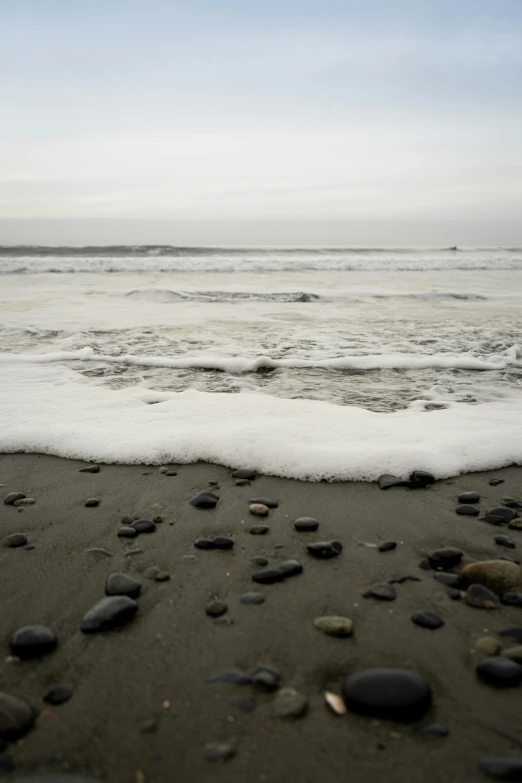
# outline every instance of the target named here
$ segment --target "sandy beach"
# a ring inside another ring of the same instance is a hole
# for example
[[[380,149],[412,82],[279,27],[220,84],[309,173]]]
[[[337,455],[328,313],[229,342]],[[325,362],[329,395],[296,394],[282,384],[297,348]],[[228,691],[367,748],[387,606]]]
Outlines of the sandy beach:
[[[520,756],[522,746],[519,688],[498,688],[478,680],[474,667],[484,658],[474,647],[481,637],[494,636],[507,648],[517,643],[496,633],[520,624],[521,608],[478,609],[451,598],[446,587],[418,565],[423,558],[444,546],[463,550],[462,564],[506,556],[517,560],[518,550],[502,548],[492,538],[502,532],[518,542],[521,532],[455,514],[459,493],[478,491],[481,513],[501,504],[505,496],[520,497],[522,469],[514,467],[437,482],[432,488],[382,490],[374,483],[306,483],[260,475],[247,486],[237,486],[230,469],[208,464],[169,466],[177,475],[167,476],[156,467],[101,465],[97,474],[79,472],[85,463],[45,456],[15,454],[0,456],[0,495],[18,491],[37,502],[19,507],[0,503],[2,592],[2,691],[26,699],[39,713],[33,729],[5,749],[3,767],[8,780],[34,772],[65,772],[92,775],[108,783],[150,783],[168,781],[337,781],[345,778],[361,783],[379,780],[478,781],[484,778],[477,765],[483,756]],[[353,714],[336,715],[324,702],[325,690],[339,694],[345,677],[371,667],[397,667],[417,671],[433,689],[433,707],[420,721],[401,723]],[[123,573],[143,584],[136,616],[120,629],[87,634],[81,632],[82,617],[104,594],[108,575]],[[267,692],[253,684],[205,683],[206,679],[229,669],[253,675],[261,664],[279,672],[281,688],[293,688],[307,700],[307,713],[297,720],[277,716],[277,691]],[[9,649],[9,637],[18,628],[31,624],[49,626],[59,639],[56,652],[19,662]],[[292,558],[302,564],[304,572],[276,584],[255,584],[251,574],[264,570],[250,560],[265,556],[269,570]],[[352,619],[355,633],[347,638],[330,637],[313,626],[315,618],[334,615]],[[123,517],[161,519],[154,532],[130,539],[117,537]],[[420,578],[395,584],[396,600],[387,602],[361,596],[370,585],[409,576]],[[334,539],[343,543],[342,554],[328,561],[310,557],[306,544]],[[232,536],[232,550],[200,550],[193,545],[198,537]],[[61,705],[47,705],[42,699],[55,683],[70,686],[73,697]],[[215,490],[220,499],[214,509],[195,508],[188,502],[198,491]],[[435,612],[445,623],[436,630],[416,626],[410,616],[419,611]],[[248,500],[262,497],[280,501],[265,518],[250,514]],[[235,754],[226,761],[208,762],[208,742],[231,746]],[[320,521],[317,532],[297,532],[293,520],[306,515]],[[5,537],[19,532],[27,537],[29,549],[5,547]],[[216,619],[206,614],[206,606],[216,598],[226,603],[228,611]],[[239,597],[249,590],[265,595],[263,604],[242,604]],[[171,576],[160,583],[144,574],[153,565]],[[438,723],[450,732],[419,734],[419,728]],[[380,552],[375,546],[388,539],[397,542],[395,550]],[[265,535],[253,535],[248,530],[259,523],[270,527]],[[89,498],[100,500],[97,507],[84,507]],[[495,477],[505,480],[495,487],[488,482]]]

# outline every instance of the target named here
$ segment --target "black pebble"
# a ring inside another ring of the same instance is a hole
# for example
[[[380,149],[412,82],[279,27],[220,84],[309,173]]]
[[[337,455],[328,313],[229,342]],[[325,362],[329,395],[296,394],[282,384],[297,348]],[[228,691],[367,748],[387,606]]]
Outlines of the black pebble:
[[[210,550],[215,549],[214,542],[212,539],[199,538],[194,542],[194,546],[199,549],[204,550]]]
[[[496,486],[502,483],[506,480],[498,478],[494,478],[494,479],[489,480],[489,485],[494,486]]]
[[[408,670],[388,668],[368,669],[348,677],[343,684],[343,697],[347,707],[354,712],[377,718],[388,719],[400,721],[414,721],[420,719],[430,708],[432,696],[430,686],[421,676],[414,672]]]
[[[99,473],[101,468],[97,465],[93,464],[82,468],[78,471],[80,472],[87,473]]]
[[[252,581],[262,584],[271,584],[282,581],[286,576],[283,570],[278,568],[279,569],[269,569],[252,574]]]
[[[261,604],[265,602],[265,596],[260,593],[252,591],[248,591],[240,596],[239,601],[244,604],[255,605]]]
[[[232,538],[228,537],[221,536],[217,537],[213,540],[214,548],[224,550],[228,550],[233,548],[234,542]]]
[[[397,548],[397,543],[394,541],[384,541],[379,545],[378,550],[378,551],[382,552],[391,551]]]
[[[139,533],[151,533],[156,531],[156,524],[151,520],[144,519],[140,519],[132,522],[130,526]]]
[[[413,483],[415,487],[421,488],[425,488],[426,486],[434,484],[435,480],[434,476],[430,473],[425,471],[416,470],[411,473],[409,479]]]
[[[499,515],[488,514],[483,517],[479,518],[479,520],[495,526],[506,524],[506,521],[504,517]]]
[[[14,505],[15,502],[26,498],[26,494],[19,492],[12,492],[7,495],[4,499],[4,504],[9,505]]]
[[[422,611],[413,614],[411,618],[414,623],[422,627],[434,630],[444,626],[444,622],[440,616],[435,613],[427,611]]]
[[[279,505],[279,501],[267,498],[262,497],[258,498],[252,498],[248,500],[248,504],[262,504],[270,508],[277,508]]]
[[[451,600],[460,600],[461,598],[461,591],[455,588],[449,587],[446,590],[446,591]]]
[[[133,527],[127,526],[122,526],[118,531],[117,536],[125,538],[133,538],[137,536],[138,532]]]
[[[466,505],[459,505],[455,510],[457,514],[461,515],[478,516],[480,511],[477,507],[470,505],[464,504]]]
[[[514,519],[519,517],[519,514],[515,510],[503,506],[499,507],[496,507],[488,512],[488,516],[499,516],[503,517],[506,522],[510,522]]]
[[[522,758],[518,757],[486,757],[479,760],[478,765],[481,771],[488,777],[492,779],[506,781],[522,781]]]
[[[21,659],[28,659],[40,656],[51,652],[56,649],[58,642],[55,634],[50,628],[39,625],[29,625],[20,628],[13,633],[10,639],[10,648],[13,654]]]
[[[413,481],[409,480],[404,480],[390,474],[382,474],[378,479],[378,483],[380,488],[385,490],[396,486],[413,488],[415,485]]]
[[[90,498],[84,503],[85,507],[95,507],[99,506],[100,502],[99,499],[94,498]]]
[[[284,572],[285,577],[289,577],[301,574],[303,570],[303,566],[296,560],[289,560],[280,564],[279,569]]]
[[[476,665],[476,672],[478,677],[488,684],[498,687],[515,687],[519,685],[522,679],[522,667],[513,660],[500,656],[486,658]]]
[[[217,495],[213,492],[201,492],[191,498],[190,503],[194,507],[206,509],[210,509],[215,507],[219,499]]]
[[[510,537],[506,535],[498,535],[493,538],[496,544],[504,547],[512,549],[516,549],[516,544],[514,540]]]
[[[319,526],[318,520],[308,517],[301,517],[296,519],[294,523],[294,527],[297,531],[304,532],[312,532],[317,530]]]
[[[240,469],[232,473],[232,478],[238,479],[242,479],[253,480],[257,477],[255,471],[246,469]]]
[[[422,558],[420,562],[419,563],[419,568],[423,569],[424,570],[432,570],[432,567],[428,558]]]
[[[476,492],[464,492],[458,496],[458,502],[465,504],[469,504],[478,503],[480,500],[480,494]]]
[[[63,684],[58,684],[51,687],[44,697],[43,700],[47,703],[54,705],[58,705],[66,702],[72,697],[73,693],[72,688]]]
[[[252,483],[247,479],[239,479],[235,480],[235,485],[240,487],[244,486],[248,486]]]
[[[453,548],[443,548],[433,552],[427,557],[432,568],[450,568],[458,564],[461,560],[463,556],[463,551]]]
[[[376,583],[365,590],[362,595],[366,598],[373,598],[384,601],[393,601],[396,597],[396,591],[393,586],[386,582],[379,583]]]
[[[133,618],[138,609],[138,604],[134,600],[127,596],[110,596],[100,600],[87,612],[82,621],[81,626],[82,633],[92,633],[111,629],[122,625]]]
[[[331,559],[336,557],[341,553],[343,548],[341,542],[337,541],[332,541],[328,542],[318,542],[307,545],[307,550],[309,554],[319,559]]]
[[[508,592],[503,594],[501,599],[503,604],[513,606],[522,607],[522,592]]]
[[[18,548],[27,545],[27,539],[25,535],[20,533],[15,533],[7,536],[4,542],[5,546],[9,548]]]
[[[519,644],[522,644],[522,626],[516,626],[518,627],[513,627],[499,631],[497,634],[502,637],[506,637],[515,639]]]
[[[133,598],[137,598],[141,591],[142,586],[140,582],[122,573],[114,573],[109,576],[106,581],[105,592],[107,596],[116,595],[125,595]]]
[[[262,556],[252,556],[254,557],[250,558],[250,562],[251,562],[256,565],[262,567],[267,565],[268,564],[268,560],[266,557]]]
[[[210,676],[204,680],[205,684],[210,684],[227,683],[242,686],[247,686],[252,684],[252,677],[248,674],[239,670],[226,670]]]
[[[460,586],[460,579],[458,575],[452,573],[440,572],[434,572],[434,578],[438,581],[448,586],[452,587],[456,587]]]

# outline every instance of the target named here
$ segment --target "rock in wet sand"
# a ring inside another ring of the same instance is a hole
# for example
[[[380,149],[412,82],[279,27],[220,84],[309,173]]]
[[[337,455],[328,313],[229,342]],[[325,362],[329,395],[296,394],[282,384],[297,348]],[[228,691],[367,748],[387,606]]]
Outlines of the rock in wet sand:
[[[219,742],[209,742],[204,746],[203,753],[203,760],[211,762],[224,762],[234,757],[235,753],[235,750],[233,745],[229,743]]]
[[[241,479],[254,480],[256,477],[256,472],[252,470],[246,469],[241,469],[233,472],[231,477],[237,479]]]
[[[151,520],[143,519],[139,519],[131,523],[130,527],[132,527],[138,534],[145,533],[151,533],[156,531],[156,524]]]
[[[260,504],[265,506],[269,508],[277,508],[279,505],[279,501],[268,498],[261,497],[259,498],[252,498],[248,501],[250,505],[251,504]]]
[[[256,572],[252,575],[252,581],[262,584],[272,584],[278,582],[283,581],[285,577],[285,573],[282,569],[278,568],[279,569],[267,569],[262,571]]]
[[[274,712],[277,717],[289,719],[297,719],[303,717],[307,711],[308,707],[308,701],[306,697],[292,688],[288,687],[279,690],[274,701]]]
[[[79,472],[86,473],[92,473],[92,474],[100,472],[100,468],[98,464],[93,464],[79,469]]]
[[[391,551],[395,550],[397,546],[397,542],[393,541],[389,540],[391,541],[385,541],[381,543],[378,547],[378,551],[383,552]]]
[[[123,526],[118,530],[117,535],[118,537],[129,538],[133,538],[137,536],[139,532],[135,528],[128,526]]]
[[[106,595],[110,596],[119,595],[128,596],[131,598],[136,598],[140,595],[142,586],[140,582],[122,573],[114,573],[109,576],[107,580],[105,589]]]
[[[500,607],[500,601],[496,595],[482,584],[471,584],[466,591],[466,603],[470,606],[477,608],[488,609],[496,609]]]
[[[309,554],[319,559],[331,559],[336,557],[341,554],[343,548],[341,542],[336,540],[332,541],[320,542],[312,543],[307,545],[307,550]]]
[[[48,690],[43,699],[46,703],[54,705],[59,705],[68,701],[73,696],[73,691],[70,686],[61,684],[54,685]]]
[[[427,611],[422,611],[413,614],[411,618],[414,624],[428,629],[435,630],[441,628],[445,623],[439,615],[433,612]]]
[[[455,512],[460,515],[475,516],[479,515],[480,511],[477,507],[467,504],[463,504],[465,505],[460,505],[456,507]]]
[[[432,568],[437,568],[442,569],[451,568],[457,565],[461,560],[463,556],[463,552],[458,549],[449,547],[436,550],[427,557]]]
[[[107,630],[121,626],[133,618],[138,609],[138,604],[134,600],[127,596],[110,596],[100,600],[86,613],[81,624],[81,630],[85,633],[92,633]]]
[[[269,513],[269,509],[266,505],[257,503],[257,504],[249,504],[249,510],[251,514],[259,516],[267,516]]]
[[[84,504],[85,507],[95,507],[99,506],[100,502],[100,500],[96,498],[89,498]]]
[[[18,548],[27,545],[27,537],[23,534],[19,533],[15,533],[8,536],[4,539],[4,545],[9,548]]]
[[[347,707],[353,712],[377,718],[401,721],[416,721],[423,717],[430,707],[432,699],[431,689],[427,682],[417,673],[409,670],[389,668],[376,668],[365,670],[347,677],[343,684],[343,696]]]
[[[249,528],[249,530],[250,534],[255,535],[263,535],[269,532],[270,528],[268,526],[264,525],[255,525]]]
[[[7,495],[4,499],[4,504],[9,505],[14,505],[15,502],[26,498],[25,494],[21,492],[12,492]]]
[[[484,757],[478,761],[479,769],[488,777],[492,779],[504,781],[522,781],[522,758],[518,757]]]
[[[13,633],[10,639],[10,648],[13,654],[23,660],[34,658],[53,652],[57,648],[58,641],[54,632],[48,627],[41,625],[28,625],[20,628]]]
[[[497,545],[512,549],[516,549],[516,544],[514,540],[510,536],[504,535],[498,535],[494,537],[494,540]]]
[[[313,532],[317,530],[319,526],[319,522],[315,519],[310,517],[298,517],[294,523],[294,527],[297,531],[302,532]]]
[[[219,617],[223,615],[227,612],[228,608],[227,604],[223,600],[216,599],[209,602],[205,608],[205,612],[208,616],[213,617]]]
[[[32,706],[27,702],[18,697],[4,692],[0,692],[0,738],[4,740],[13,741],[25,735],[33,726],[36,716],[36,712]]]
[[[193,506],[197,508],[208,509],[214,508],[218,502],[219,498],[214,492],[206,491],[197,494],[191,498],[190,503]]]
[[[472,504],[480,502],[480,494],[476,492],[468,491],[470,492],[466,492],[459,494],[458,499],[459,503],[466,504]]]
[[[486,683],[500,688],[509,687],[517,687],[520,683],[522,679],[522,666],[510,659],[500,655],[493,657],[487,658],[477,664],[476,669],[477,676]]]
[[[363,597],[368,598],[373,598],[384,601],[393,601],[396,597],[396,591],[392,584],[385,582],[376,583],[368,588],[363,592]]]
[[[240,596],[239,601],[244,604],[258,605],[265,602],[265,596],[258,592],[252,591],[248,591]]]
[[[314,619],[314,625],[315,627],[327,635],[338,637],[347,637],[353,635],[353,622],[350,618],[339,616],[324,616]]]
[[[522,586],[521,571],[519,566],[514,563],[504,560],[489,560],[470,564],[464,567],[460,572],[459,576],[463,585],[476,584],[481,584],[487,587],[495,593],[500,594],[504,592],[515,591]]]
[[[489,657],[497,656],[503,648],[501,644],[496,638],[489,636],[479,638],[476,643],[475,648],[478,652]]]

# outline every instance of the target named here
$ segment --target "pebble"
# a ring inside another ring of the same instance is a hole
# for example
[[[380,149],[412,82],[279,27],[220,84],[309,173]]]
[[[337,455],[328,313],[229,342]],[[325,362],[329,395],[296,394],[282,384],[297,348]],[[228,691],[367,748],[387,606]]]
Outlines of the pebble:
[[[177,471],[171,470],[167,470],[165,473],[166,476],[170,477],[177,476]]]
[[[162,516],[156,515],[158,516],[153,517],[152,521],[157,524],[162,524],[163,522],[164,521]]]
[[[518,518],[511,520],[508,525],[510,529],[521,530],[522,528],[522,520],[521,518]]]
[[[56,684],[49,689],[43,698],[44,702],[54,705],[58,705],[66,702],[73,696],[73,691],[71,687],[63,684]]]
[[[290,687],[286,687],[279,690],[274,700],[274,711],[276,716],[282,718],[297,719],[303,717],[307,711],[308,707],[308,701],[306,697]]]
[[[254,556],[250,558],[250,562],[251,562],[256,565],[262,567],[262,566],[266,566],[269,562],[267,558],[263,556]]]
[[[158,470],[160,474],[166,474],[169,469],[168,467],[164,466],[160,466]]]
[[[424,570],[432,570],[432,568],[430,562],[428,558],[422,558],[420,562],[419,563],[419,568],[423,569]]]
[[[126,515],[122,517],[121,522],[122,525],[130,526],[134,520],[140,518],[138,517],[133,517]]]
[[[247,713],[247,714],[252,712],[256,709],[257,705],[256,700],[252,697],[248,697],[236,695],[229,698],[228,703],[232,706],[237,708],[243,712]]]
[[[502,656],[488,657],[476,665],[476,672],[478,677],[488,684],[498,687],[515,687],[519,685],[522,679],[522,666],[507,657]]]
[[[497,486],[505,481],[504,479],[496,478],[489,480],[489,485],[493,486]]]
[[[223,601],[216,599],[208,603],[205,609],[206,614],[211,617],[219,617],[227,612],[228,608],[227,604]]]
[[[90,633],[107,630],[122,625],[133,618],[138,609],[138,604],[134,600],[127,596],[109,596],[101,599],[87,612],[82,621],[81,626],[81,630],[85,633]]]
[[[432,723],[420,728],[417,733],[420,736],[432,736],[442,738],[448,737],[450,733],[448,729],[440,724],[436,723]]]
[[[9,548],[16,548],[24,546],[27,544],[27,538],[24,534],[18,533],[8,535],[4,541],[4,545]]]
[[[155,577],[155,581],[160,582],[170,581],[170,575],[168,572],[164,571],[159,571]]]
[[[258,503],[249,505],[249,510],[251,514],[259,516],[267,516],[269,513],[269,509],[266,505]]]
[[[465,599],[467,604],[472,607],[487,609],[496,609],[500,607],[500,601],[496,595],[482,584],[471,584],[467,590]]]
[[[519,567],[514,563],[503,560],[490,560],[470,564],[464,567],[459,574],[461,582],[465,585],[474,583],[481,584],[498,594],[515,590],[522,585],[521,572]]]
[[[127,538],[133,538],[137,536],[138,532],[135,528],[128,526],[122,526],[118,531],[117,536]]]
[[[283,571],[285,577],[290,577],[301,574],[303,570],[302,564],[297,561],[298,560],[287,560],[280,564],[278,568]]]
[[[15,502],[26,498],[26,494],[19,492],[12,492],[7,495],[4,499],[4,504],[9,505],[14,505]]]
[[[510,648],[505,649],[503,652],[504,657],[517,661],[518,663],[522,663],[522,645],[518,645]]]
[[[335,714],[339,715],[343,715],[347,713],[347,709],[342,698],[336,694],[330,691],[326,691],[324,694],[325,702]]]
[[[19,507],[33,505],[37,502],[34,498],[29,498],[25,497],[27,498],[19,498],[21,499],[15,501],[13,505],[16,507]]]
[[[334,540],[335,541],[318,542],[307,545],[307,550],[309,554],[319,559],[331,559],[336,557],[341,553],[343,548],[341,542]]]
[[[95,464],[93,464],[79,469],[79,472],[88,473],[99,473],[100,469],[99,465]]]
[[[517,626],[510,628],[502,630],[498,632],[498,636],[512,638],[522,645],[522,627]]]
[[[151,520],[144,519],[140,519],[131,523],[130,527],[134,528],[139,534],[144,533],[151,533],[156,531],[156,524]]]
[[[247,479],[239,479],[235,480],[235,485],[240,487],[244,486],[248,486],[252,483]]]
[[[411,480],[407,480],[401,479],[391,474],[382,474],[378,479],[378,484],[380,488],[384,490],[392,487],[399,486],[414,488],[414,484]]]
[[[235,750],[232,744],[217,742],[210,742],[205,744],[203,751],[203,758],[205,761],[216,762],[223,762],[233,758],[235,754]]]
[[[194,542],[194,546],[199,549],[208,550],[221,549],[223,550],[232,549],[234,545],[233,539],[229,537],[217,537],[213,539],[198,539]]]
[[[209,482],[208,482],[210,486],[218,486],[218,481],[214,480],[209,480]]]
[[[479,516],[480,511],[477,507],[470,505],[461,505],[456,507],[455,511],[458,515]]]
[[[353,622],[350,618],[339,616],[324,616],[316,618],[313,622],[316,628],[327,635],[338,637],[347,637],[353,635]]]
[[[463,556],[463,552],[461,550],[454,548],[443,548],[434,551],[427,557],[432,568],[451,568],[457,565],[461,560]]]
[[[503,604],[511,606],[522,607],[522,592],[508,592],[503,594],[502,599]]]
[[[389,601],[395,600],[396,596],[396,591],[393,586],[386,582],[382,582],[380,583],[376,583],[365,590],[362,595],[366,598],[374,598],[378,600]]]
[[[489,636],[479,638],[476,643],[475,648],[478,652],[489,657],[497,656],[503,648],[501,644],[496,638]]]
[[[422,581],[418,576],[405,575],[405,576],[394,578],[388,580],[388,584],[402,584],[409,581],[418,582]]]
[[[253,591],[248,591],[240,596],[239,601],[244,604],[250,604],[254,605],[257,604],[261,604],[265,602],[265,597],[263,594]]]
[[[250,534],[255,535],[263,535],[267,533],[270,529],[268,526],[264,525],[253,525],[249,530]]]
[[[426,471],[416,470],[411,473],[409,478],[416,488],[424,488],[435,483],[434,475]]]
[[[204,491],[197,494],[191,498],[190,503],[194,507],[206,509],[210,509],[215,507],[219,499],[219,497],[213,492],[208,491]]]
[[[441,627],[445,624],[441,617],[435,613],[427,611],[422,611],[413,614],[411,618],[414,624],[428,629],[435,630]]]
[[[452,573],[442,572],[435,572],[433,575],[436,580],[448,586],[453,587],[458,587],[460,584],[460,579],[458,575]]]
[[[505,498],[503,504],[505,506],[512,509],[522,509],[522,501],[518,501],[514,499],[510,498]]]
[[[84,550],[84,554],[89,554],[100,555],[104,557],[113,557],[113,553],[112,553],[107,550],[103,548],[97,547],[93,547],[86,550]]]
[[[0,738],[9,741],[15,740],[27,733],[33,726],[36,716],[36,712],[30,704],[20,698],[4,692],[0,692]]]
[[[277,508],[279,505],[279,501],[273,499],[261,497],[262,498],[253,498],[249,500],[249,504],[259,504],[264,505],[269,508]]]
[[[492,525],[497,526],[505,524],[506,521],[503,516],[498,515],[494,515],[488,514],[478,520]]]
[[[451,600],[460,600],[461,598],[461,594],[460,590],[451,587],[447,587],[446,591]]]
[[[297,531],[302,532],[313,532],[317,530],[319,526],[319,522],[315,519],[310,517],[298,517],[294,522],[294,527]]]
[[[248,674],[239,670],[225,670],[223,671],[208,677],[204,680],[205,684],[213,684],[224,683],[233,684],[239,686],[247,686],[252,684],[252,677]]]
[[[522,781],[522,758],[518,757],[483,757],[478,763],[479,769],[487,776],[492,779],[507,781]]]
[[[106,595],[111,596],[119,595],[128,596],[131,598],[136,598],[140,595],[142,587],[140,582],[122,573],[114,573],[109,576],[106,583],[105,590]]]
[[[264,584],[271,584],[282,581],[285,577],[285,574],[283,570],[278,568],[279,569],[270,569],[262,571],[256,572],[252,575],[252,580],[257,583]]]
[[[258,688],[265,691],[271,692],[278,689],[280,685],[281,677],[280,673],[274,668],[267,666],[259,666],[253,677],[253,685]]]
[[[124,557],[130,557],[139,554],[143,553],[145,551],[141,548],[135,548],[125,552]]]
[[[495,516],[500,516],[504,518],[505,522],[509,522],[508,523],[514,519],[519,517],[519,514],[515,510],[503,506],[499,507],[496,507],[488,512],[488,515]]]
[[[12,654],[23,660],[41,656],[54,651],[58,643],[56,635],[50,628],[40,625],[27,625],[18,629],[12,634],[9,644]]]
[[[343,695],[346,706],[353,712],[374,717],[402,721],[415,721],[421,719],[431,706],[432,696],[431,689],[427,682],[418,674],[410,670],[389,668],[376,668],[365,670],[347,677],[343,684]]]
[[[389,540],[391,541],[385,541],[381,543],[378,547],[378,551],[383,552],[395,550],[397,546],[397,542]]]
[[[85,507],[95,507],[99,506],[100,502],[100,500],[95,498],[90,498],[84,503]]]
[[[156,566],[150,566],[143,572],[143,576],[148,579],[155,580],[157,576],[160,572],[160,568]]]
[[[459,495],[458,498],[459,503],[466,504],[472,504],[480,502],[480,494],[476,492],[464,492]]]
[[[255,471],[246,469],[240,469],[232,473],[232,478],[238,479],[242,479],[253,480],[257,477]]]
[[[514,540],[510,536],[504,535],[498,535],[494,537],[494,540],[497,545],[512,549],[516,549],[516,544]]]

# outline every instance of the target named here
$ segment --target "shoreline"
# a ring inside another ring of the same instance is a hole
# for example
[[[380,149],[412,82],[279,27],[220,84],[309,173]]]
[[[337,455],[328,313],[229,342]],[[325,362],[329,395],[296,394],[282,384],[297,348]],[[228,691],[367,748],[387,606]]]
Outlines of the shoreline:
[[[482,756],[521,756],[518,688],[497,689],[477,681],[475,666],[483,657],[474,649],[477,639],[521,624],[522,609],[511,606],[486,611],[449,598],[446,587],[418,566],[421,559],[441,546],[462,549],[465,563],[505,556],[518,559],[522,532],[495,527],[454,512],[460,492],[480,492],[483,512],[500,504],[504,496],[522,496],[522,467],[512,467],[438,481],[432,489],[379,488],[374,482],[309,482],[260,475],[248,486],[235,486],[230,469],[206,463],[171,466],[178,474],[170,477],[147,465],[101,465],[99,474],[78,472],[87,463],[42,455],[1,454],[0,498],[17,491],[35,499],[35,505],[17,507],[0,504],[1,537],[23,532],[33,550],[1,548],[3,625],[2,690],[23,697],[41,711],[35,727],[5,751],[17,766],[7,779],[38,771],[89,773],[108,783],[224,780],[281,782],[295,778],[305,781],[349,779],[361,783],[382,779],[402,783],[412,767],[429,781],[479,781],[484,779],[476,764]],[[418,671],[433,688],[433,708],[420,723],[404,724],[347,714],[337,717],[324,703],[325,689],[339,694],[345,676],[372,666],[401,667]],[[120,630],[86,635],[79,630],[83,615],[103,596],[106,577],[118,571],[142,582],[137,616]],[[274,715],[274,695],[229,684],[206,685],[205,678],[230,668],[252,673],[261,663],[280,671],[283,686],[294,688],[308,699],[307,715],[288,722]],[[9,635],[25,624],[48,625],[58,636],[58,650],[33,661],[9,662]],[[252,556],[267,557],[269,570],[294,557],[304,566],[304,572],[279,584],[254,584]],[[127,540],[116,535],[123,516],[164,517],[153,533]],[[344,639],[329,637],[314,628],[314,618],[326,615],[348,616],[354,623],[354,636]],[[397,598],[392,603],[361,597],[368,585],[408,576],[421,579],[396,585]],[[337,539],[343,543],[342,555],[328,561],[312,559],[305,549],[308,542]],[[202,757],[206,743],[233,743],[236,755],[225,763],[210,763]],[[219,482],[217,508],[205,511],[188,504],[193,494],[210,489],[209,481]],[[196,537],[232,536],[235,547],[229,551],[205,551],[194,548]],[[54,683],[67,683],[74,692],[68,703],[50,707],[41,700]],[[411,614],[418,611],[437,612],[446,622],[435,632],[412,624]],[[250,515],[247,500],[258,497],[275,498],[280,504],[263,519]],[[302,516],[315,517],[321,525],[315,534],[295,531],[293,521]],[[451,732],[445,737],[417,735],[418,726],[439,722]],[[229,611],[215,620],[204,609],[214,598],[226,602]],[[267,598],[262,605],[242,605],[238,596],[255,589]],[[498,532],[511,534],[519,549],[503,549],[492,541]],[[153,565],[169,573],[170,580],[158,583],[143,575]],[[384,552],[357,543],[376,544],[396,540],[396,550]],[[253,712],[245,713],[236,698],[255,700]],[[268,524],[267,535],[250,535],[250,526]],[[98,507],[84,507],[89,497],[100,500]],[[113,557],[86,551],[92,548],[106,549]],[[498,476],[505,482],[492,488],[488,480]],[[126,558],[125,553],[138,547],[145,551]]]

